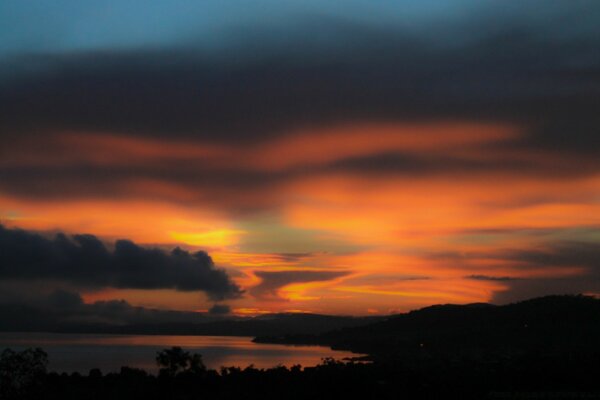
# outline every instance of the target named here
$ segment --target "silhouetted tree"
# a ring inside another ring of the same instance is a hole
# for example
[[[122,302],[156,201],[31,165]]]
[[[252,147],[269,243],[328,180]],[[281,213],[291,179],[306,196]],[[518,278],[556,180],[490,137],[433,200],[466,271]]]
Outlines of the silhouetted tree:
[[[195,353],[190,356],[189,363],[188,371],[193,374],[200,374],[205,373],[207,369],[205,365],[203,364],[202,357],[200,354]]]
[[[162,376],[168,376],[172,377],[182,373],[191,374],[200,374],[206,372],[206,368],[203,363],[201,355],[197,354],[191,354],[180,347],[174,347],[157,352],[156,361],[160,368],[159,373]]]
[[[41,348],[29,349],[19,352],[9,349],[5,349],[0,355],[0,399],[22,398],[26,398],[33,395],[35,391],[42,383],[42,381],[47,372],[48,359],[47,354]]]

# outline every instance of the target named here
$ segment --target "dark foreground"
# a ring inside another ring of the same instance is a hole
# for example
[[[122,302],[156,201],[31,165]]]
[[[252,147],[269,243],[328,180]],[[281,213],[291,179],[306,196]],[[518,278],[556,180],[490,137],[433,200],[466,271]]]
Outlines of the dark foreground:
[[[362,326],[342,328],[319,334],[292,334],[262,339],[288,343],[322,344],[369,354],[372,363],[342,362],[326,359],[316,367],[281,367],[266,369],[229,367],[218,371],[206,369],[199,355],[191,354],[177,347],[158,352],[156,360],[160,372],[156,377],[142,370],[123,367],[120,372],[103,375],[100,370],[91,370],[88,375],[47,373],[47,356],[41,349],[16,352],[5,350],[0,357],[0,399],[128,399],[278,399],[333,399],[344,398],[389,399],[600,399],[600,300],[583,296],[550,296],[505,306],[475,305],[430,307]]]
[[[199,355],[190,354],[177,347],[159,352],[156,359],[161,369],[157,377],[142,370],[123,367],[120,372],[103,375],[100,370],[91,370],[88,375],[50,373],[46,372],[47,358],[41,349],[16,352],[5,350],[0,359],[0,399],[19,399],[228,399],[252,398],[267,399],[320,399],[353,398],[376,399],[501,399],[505,398],[600,399],[600,354],[553,357],[538,355],[493,361],[441,360],[422,360],[409,366],[400,362],[363,364],[359,363],[343,363],[327,359],[317,367],[305,368],[300,367],[263,369],[229,367],[218,371],[206,369]]]

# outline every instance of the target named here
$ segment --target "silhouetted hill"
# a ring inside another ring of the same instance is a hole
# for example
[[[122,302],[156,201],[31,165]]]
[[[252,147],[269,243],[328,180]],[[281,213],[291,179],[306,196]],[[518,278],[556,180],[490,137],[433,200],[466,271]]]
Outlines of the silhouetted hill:
[[[327,345],[333,348],[369,354],[378,359],[403,359],[407,360],[451,358],[470,359],[493,359],[538,353],[548,355],[600,353],[600,300],[584,296],[549,296],[502,306],[486,304],[454,305],[436,305],[391,317],[385,320],[363,326],[343,328],[316,335],[293,335],[257,337],[256,342],[266,342]]]
[[[242,336],[281,335],[292,332],[298,334],[318,334],[347,327],[354,327],[380,321],[384,317],[367,317],[333,316],[314,314],[286,313],[270,314],[253,317],[244,317],[226,316],[217,318],[199,315],[189,322],[184,320],[171,322],[141,323],[124,323],[118,324],[99,321],[63,321],[51,312],[45,312],[35,307],[17,304],[0,304],[0,331],[38,331],[72,333],[96,333],[170,335],[209,335]]]
[[[332,316],[313,314],[270,314],[251,318],[227,319],[202,323],[173,323],[129,325],[125,326],[107,326],[101,332],[110,333],[135,334],[156,334],[205,335],[242,336],[283,335],[292,332],[304,335],[314,335],[348,327],[355,327],[375,322],[383,318],[377,317],[352,317]],[[84,331],[94,330],[94,327],[85,327]],[[77,327],[70,327],[66,330],[74,331]],[[99,327],[95,328],[97,332]]]

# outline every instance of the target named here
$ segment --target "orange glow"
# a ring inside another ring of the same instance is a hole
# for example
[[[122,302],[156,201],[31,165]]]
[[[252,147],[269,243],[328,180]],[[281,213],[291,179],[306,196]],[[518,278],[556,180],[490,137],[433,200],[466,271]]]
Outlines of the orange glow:
[[[511,139],[518,135],[518,130],[510,126],[468,123],[445,122],[433,124],[362,124],[346,125],[324,130],[309,132],[301,132],[263,147],[262,151],[257,152],[252,164],[271,169],[279,169],[306,164],[314,165],[348,157],[375,154],[384,151],[388,152],[395,150],[409,152],[429,151],[434,153],[456,149],[473,148],[485,143]]]
[[[67,132],[47,137],[42,145],[32,148],[29,143],[15,143],[14,150],[0,161],[0,165],[10,166],[19,165],[54,165],[81,164],[103,166],[126,166],[186,160],[187,167],[198,166],[218,167],[227,169],[242,168],[273,171],[304,165],[317,165],[349,157],[374,155],[380,152],[400,151],[410,153],[426,152],[430,154],[439,154],[451,152],[472,154],[483,145],[516,138],[522,132],[512,125],[448,121],[433,123],[412,123],[344,124],[324,129],[295,131],[280,139],[243,148],[206,143],[174,141],[168,142],[145,138],[138,138],[106,133],[85,133]]]
[[[184,232],[168,232],[168,235],[176,242],[194,246],[202,246],[214,248],[220,248],[235,245],[238,241],[239,236],[245,234],[246,231],[225,229],[220,229],[211,231],[198,233],[194,232],[192,233]]]
[[[218,267],[225,268],[235,282],[247,290],[244,298],[229,301],[236,315],[257,315],[275,311],[384,314],[436,303],[489,301],[496,294],[509,289],[510,282],[497,278],[525,279],[582,276],[587,270],[580,265],[538,266],[497,256],[514,249],[536,249],[553,240],[600,240],[600,174],[589,173],[570,178],[501,167],[516,162],[537,166],[565,166],[570,161],[563,153],[514,151],[509,145],[494,149],[493,144],[507,144],[524,137],[524,128],[506,124],[449,121],[433,123],[358,123],[297,131],[263,142],[245,145],[165,141],[114,134],[60,133],[33,148],[16,142],[14,151],[0,161],[0,166],[34,165],[47,167],[84,164],[99,167],[150,167],[201,172],[218,179],[220,173],[252,172],[263,178],[250,182],[219,183],[219,179],[193,184],[159,176],[116,179],[106,186],[119,195],[68,197],[53,200],[0,192],[0,224],[34,230],[95,234],[109,241],[125,237],[143,244],[208,250]],[[83,294],[86,302],[122,298],[141,306],[205,311],[210,305],[202,294],[171,291],[142,291],[109,288]],[[357,170],[317,169],[339,160],[395,152],[439,163],[433,171],[372,172]],[[271,299],[252,296],[251,289],[261,284],[257,272],[322,271],[347,271],[342,278],[292,282],[273,288]],[[444,168],[445,157],[471,162],[494,162],[498,169]],[[471,279],[479,274],[493,279]]]
[[[600,202],[591,202],[585,199],[593,199],[600,184],[598,177],[577,181],[553,182],[540,182],[512,178],[508,183],[510,190],[500,181],[462,179],[459,185],[443,180],[429,180],[425,182],[410,179],[390,181],[373,179],[365,180],[343,176],[333,176],[315,180],[301,182],[290,188],[291,192],[302,192],[304,201],[289,204],[286,209],[287,221],[294,226],[306,229],[319,229],[340,232],[359,243],[372,241],[411,244],[430,241],[441,235],[446,235],[467,229],[506,228],[521,227],[534,228],[580,226],[597,226],[600,222]],[[559,193],[544,203],[530,205],[530,198],[540,197],[547,193]],[[571,198],[567,198],[560,193],[569,193]]]
[[[82,232],[91,233],[108,239],[129,238],[141,243],[156,244],[178,243],[180,239],[197,240],[204,234],[206,248],[226,246],[233,243],[241,231],[223,227],[232,225],[223,215],[217,212],[200,212],[184,207],[179,207],[162,203],[145,202],[140,200],[120,201],[100,201],[90,200],[74,202],[49,202],[21,201],[0,196],[0,204],[3,210],[11,210],[16,216],[7,218],[7,225],[36,230],[60,230],[77,233]],[[185,236],[187,232],[195,232],[189,237]],[[184,235],[178,239],[172,236]]]
[[[233,310],[233,313],[236,314],[246,316],[251,316],[271,313],[271,311],[267,310],[260,309],[254,308],[237,308]]]
[[[60,165],[82,163],[104,165],[129,165],[153,161],[182,159],[217,159],[227,154],[228,149],[218,146],[205,144],[199,145],[193,142],[167,142],[145,138],[144,139],[105,133],[84,133],[66,132],[49,137],[39,146],[32,148],[29,142],[21,144],[16,142],[14,151],[0,161],[0,165]],[[68,158],[63,154],[68,152]],[[48,151],[49,147],[55,151]]]

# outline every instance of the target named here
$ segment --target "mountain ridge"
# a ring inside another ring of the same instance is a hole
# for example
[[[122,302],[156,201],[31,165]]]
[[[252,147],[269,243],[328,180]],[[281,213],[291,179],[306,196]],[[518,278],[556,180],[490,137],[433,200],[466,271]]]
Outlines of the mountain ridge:
[[[448,304],[431,306],[390,317],[384,320],[361,326],[343,328],[315,335],[285,335],[254,338],[257,343],[271,343],[326,345],[336,349],[368,354],[375,359],[406,358],[404,359],[452,357],[480,358],[513,356],[526,353],[543,352],[548,354],[573,352],[600,351],[600,299],[581,295],[558,295],[531,299],[505,305],[491,305],[474,304],[460,305]]]

